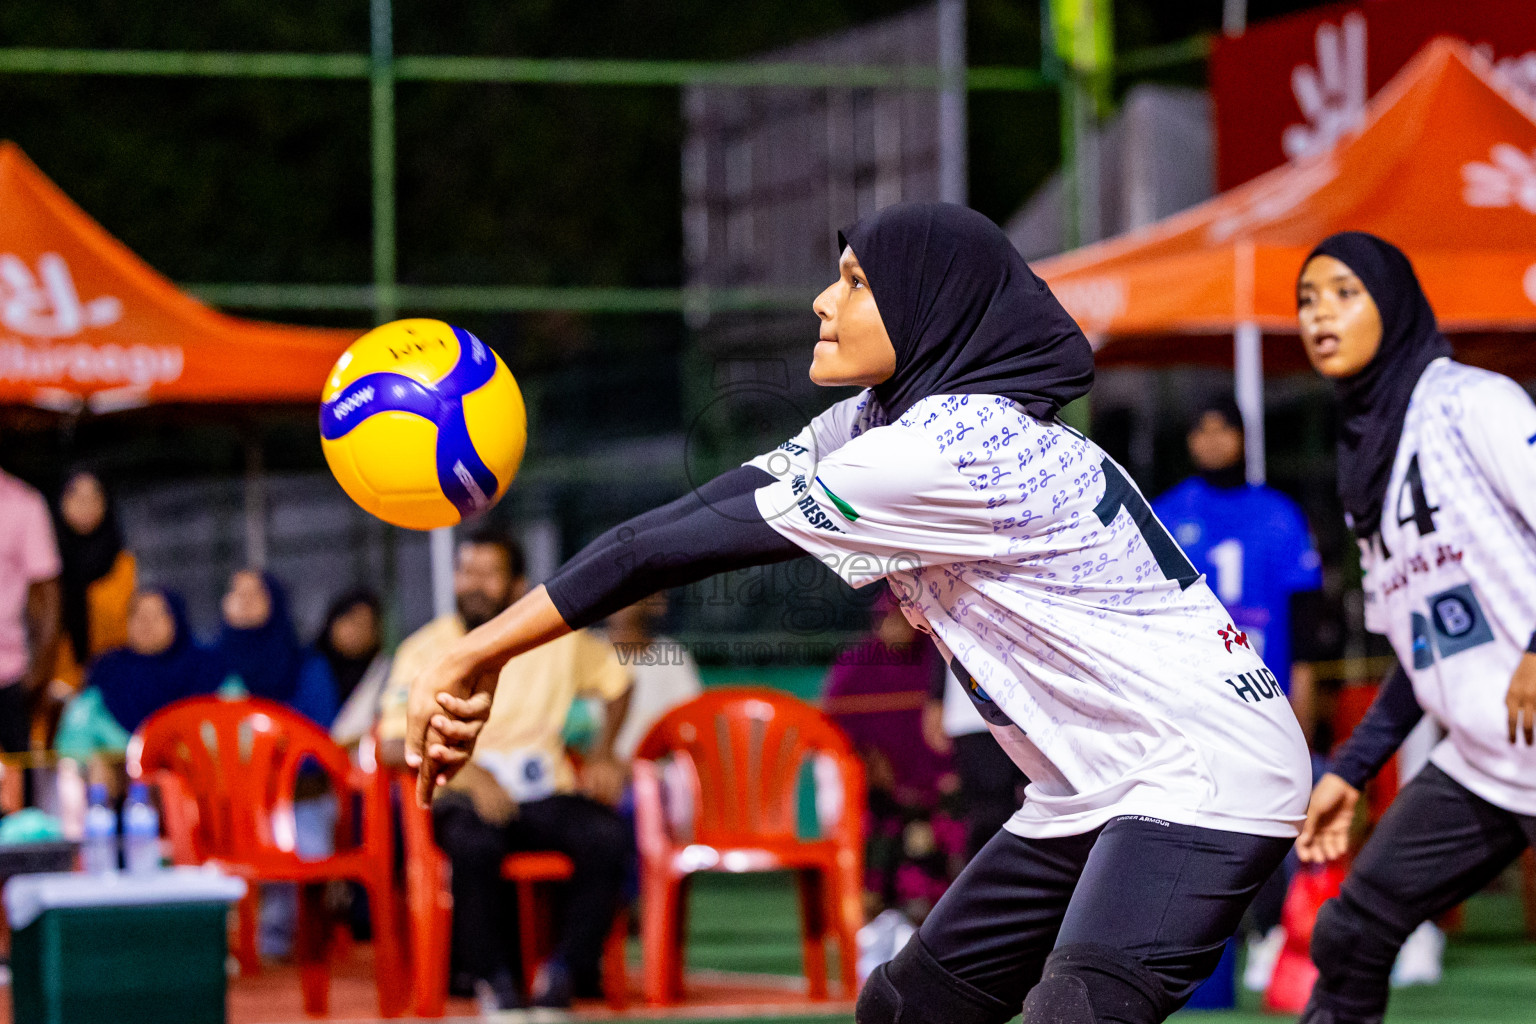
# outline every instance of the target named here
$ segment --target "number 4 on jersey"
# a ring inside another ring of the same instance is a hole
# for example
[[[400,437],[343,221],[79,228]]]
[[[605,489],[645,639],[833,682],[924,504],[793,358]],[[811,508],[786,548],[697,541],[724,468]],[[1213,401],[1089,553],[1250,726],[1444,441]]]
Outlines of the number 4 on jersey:
[[[1411,458],[1398,494],[1397,507],[1398,525],[1403,526],[1412,521],[1420,537],[1434,533],[1436,529],[1433,514],[1440,511],[1439,506],[1431,506],[1425,495],[1418,456],[1416,452]],[[1406,504],[1408,514],[1403,513]]]
[[[1123,507],[1130,514],[1165,578],[1178,582],[1182,591],[1198,580],[1199,574],[1182,550],[1156,518],[1142,495],[1130,482],[1112,460],[1106,457],[1101,466],[1106,482],[1106,491],[1093,511],[1103,525],[1109,526]]]

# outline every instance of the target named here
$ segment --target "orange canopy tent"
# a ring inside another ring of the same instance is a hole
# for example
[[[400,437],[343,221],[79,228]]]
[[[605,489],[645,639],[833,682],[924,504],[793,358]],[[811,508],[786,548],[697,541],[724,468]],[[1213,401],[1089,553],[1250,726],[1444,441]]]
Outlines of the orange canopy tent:
[[[285,326],[238,319],[211,309],[177,289],[82,211],[12,143],[0,141],[0,404],[27,404],[69,412],[87,409],[97,412],[161,403],[316,403],[328,370],[358,331]]]
[[[1276,169],[1205,203],[1146,228],[1039,263],[1036,269],[1095,342],[1101,363],[1130,362],[1164,364],[1209,360],[1220,335],[1234,335],[1238,400],[1249,426],[1249,478],[1262,479],[1262,370],[1305,366],[1298,344],[1262,346],[1262,332],[1296,333],[1294,285],[1306,255],[1319,240],[1339,230],[1362,230],[1381,235],[1409,253],[1445,331],[1474,333],[1536,331],[1536,111],[1530,98],[1502,82],[1486,61],[1464,44],[1442,39],[1430,43],[1368,105],[1363,124],[1325,153]],[[1508,338],[1475,361],[1498,367]],[[1191,337],[1170,344],[1170,335],[1207,335],[1210,344]]]

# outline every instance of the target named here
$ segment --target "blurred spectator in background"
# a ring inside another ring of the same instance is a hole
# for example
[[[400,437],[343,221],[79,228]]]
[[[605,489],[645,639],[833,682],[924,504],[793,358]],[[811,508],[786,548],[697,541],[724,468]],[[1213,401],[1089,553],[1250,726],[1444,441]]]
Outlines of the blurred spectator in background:
[[[222,625],[216,649],[224,672],[236,678],[247,694],[285,704],[327,730],[338,711],[335,687],[323,672],[305,672],[305,658],[290,615],[285,587],[271,574],[249,569],[235,572],[221,603]],[[334,851],[337,807],[326,776],[316,768],[298,774],[294,796],[295,851],[302,858],[321,859]],[[262,886],[259,945],[262,956],[280,958],[287,956],[292,946],[298,918],[298,892],[292,883],[269,883]]]
[[[614,740],[625,721],[631,679],[610,645],[587,631],[577,631],[510,660],[502,670],[502,684],[469,763],[433,801],[435,838],[452,863],[454,989],[472,989],[485,1009],[520,1007],[514,902],[499,872],[504,855],[515,851],[556,850],[570,857],[576,867],[557,919],[554,951],[531,985],[535,1005],[565,1007],[574,995],[600,995],[600,953],[618,907],[633,835],[613,808],[622,793],[625,775],[613,756]],[[403,766],[407,703],[411,681],[467,631],[490,620],[526,591],[522,549],[502,535],[481,531],[459,544],[454,578],[457,612],[428,623],[399,646],[380,717],[381,757],[390,763]],[[606,700],[603,730],[578,776],[563,746],[562,727],[575,700],[589,696]]]
[[[221,604],[222,624],[216,648],[227,673],[237,678],[246,693],[288,705],[328,729],[337,711],[336,691],[319,672],[304,678],[305,650],[300,646],[290,613],[285,587],[271,574],[249,569],[235,572]]]
[[[192,634],[183,598],[173,591],[152,588],[137,591],[130,602],[125,645],[99,656],[88,669],[85,688],[69,702],[64,711],[55,743],[58,753],[84,761],[99,753],[122,754],[132,733],[151,715],[178,699],[215,692],[223,677],[219,659],[213,652],[199,645]]]
[[[344,746],[354,746],[371,731],[378,717],[378,709],[389,674],[390,658],[382,652],[380,598],[371,588],[357,587],[345,592],[331,604],[304,667],[298,690],[302,693],[322,689],[329,691],[339,709],[330,725],[332,738]]]
[[[62,568],[46,501],[36,490],[0,469],[0,749],[14,754],[28,750],[35,697],[41,693],[51,674],[61,622],[60,572]]]
[[[1232,617],[1233,637],[1245,639],[1260,656],[1288,695],[1310,746],[1315,740],[1315,677],[1310,663],[1292,658],[1292,651],[1307,652],[1317,645],[1295,631],[1317,621],[1311,607],[1321,602],[1321,565],[1303,510],[1294,500],[1271,486],[1247,483],[1244,435],[1241,413],[1234,399],[1221,395],[1200,407],[1187,435],[1188,451],[1197,473],[1153,502],[1153,508]],[[1248,950],[1243,983],[1254,992],[1266,989],[1286,938],[1280,919],[1295,859],[1292,855],[1255,897],[1247,916]]]
[[[963,861],[964,833],[949,799],[957,785],[950,756],[931,749],[923,740],[922,710],[933,683],[946,670],[936,647],[910,624],[888,589],[873,606],[873,631],[858,645],[840,655],[829,672],[822,708],[845,730],[866,767],[869,801],[866,842],[866,914],[871,918],[888,909],[899,908],[917,925],[950,883]]]
[[[993,736],[980,712],[953,671],[946,667],[933,680],[922,714],[922,732],[929,749],[952,756],[958,773],[965,826],[964,860],[968,862],[1021,806],[1027,779]]]
[[[1292,623],[1308,617],[1293,614],[1293,606],[1316,599],[1322,585],[1321,562],[1315,549],[1303,510],[1294,500],[1271,486],[1246,482],[1245,435],[1236,401],[1223,395],[1201,406],[1187,436],[1189,455],[1198,473],[1153,501],[1154,511],[1208,582],[1242,633],[1288,694],[1310,742],[1314,720],[1314,688],[1311,664],[1292,661]]]
[[[691,655],[681,643],[656,631],[667,610],[667,594],[660,592],[610,615],[606,624],[606,634],[632,678],[627,715],[613,742],[613,753],[626,766],[651,726],[669,711],[701,694],[703,688],[698,669]]]
[[[135,557],[126,550],[114,506],[101,478],[89,469],[76,469],[66,478],[58,506],[57,536],[62,563],[62,616],[63,632],[53,676],[73,690],[79,687],[85,667],[98,655],[127,643],[128,617],[136,583]]]

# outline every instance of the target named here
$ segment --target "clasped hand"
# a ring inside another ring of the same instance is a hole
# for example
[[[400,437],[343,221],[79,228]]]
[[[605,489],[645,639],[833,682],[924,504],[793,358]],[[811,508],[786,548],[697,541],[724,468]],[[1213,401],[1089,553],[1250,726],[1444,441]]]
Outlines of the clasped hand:
[[[407,708],[406,763],[418,770],[417,799],[424,806],[430,805],[435,788],[446,784],[469,760],[479,735],[489,717],[495,685],[494,673],[467,673],[451,651],[416,677],[411,686]]]

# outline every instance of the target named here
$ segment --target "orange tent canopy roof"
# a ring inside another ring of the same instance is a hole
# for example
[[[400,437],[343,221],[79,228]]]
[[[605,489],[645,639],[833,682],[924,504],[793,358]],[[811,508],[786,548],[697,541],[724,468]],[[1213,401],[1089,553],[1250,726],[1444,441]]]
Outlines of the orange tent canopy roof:
[[[180,291],[81,210],[11,142],[0,142],[0,404],[26,403],[69,411],[86,407],[100,411],[152,403],[316,403],[330,366],[359,331],[295,327],[238,319],[215,311]]]
[[[1459,41],[1435,40],[1370,102],[1363,125],[1322,155],[1277,169],[1191,209],[1133,233],[1040,262],[1035,268],[1088,333],[1113,351],[1115,339],[1177,334],[1228,333],[1244,321],[1278,333],[1296,331],[1294,286],[1304,259],[1318,241],[1339,230],[1364,230],[1382,236],[1408,252],[1444,329],[1457,332],[1536,330],[1536,112],[1527,98],[1502,84],[1485,60]]]

